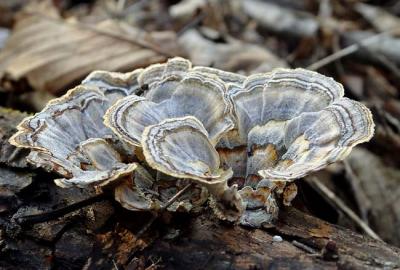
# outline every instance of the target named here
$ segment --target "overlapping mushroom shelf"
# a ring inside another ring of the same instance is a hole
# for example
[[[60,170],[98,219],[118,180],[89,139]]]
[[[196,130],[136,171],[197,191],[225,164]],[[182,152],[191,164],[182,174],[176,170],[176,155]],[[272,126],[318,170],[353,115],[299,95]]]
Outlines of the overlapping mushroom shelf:
[[[62,188],[74,185],[84,188],[88,186],[100,187],[104,190],[113,190],[116,198],[125,208],[138,211],[157,210],[175,194],[189,183],[195,183],[193,187],[169,207],[170,211],[198,211],[208,198],[215,214],[220,218],[256,227],[272,221],[276,217],[278,209],[277,196],[283,197],[283,204],[290,204],[297,191],[292,181],[346,157],[354,146],[370,139],[375,131],[370,111],[361,103],[344,97],[343,87],[332,79],[317,73],[301,69],[277,69],[270,73],[245,76],[205,67],[192,67],[190,62],[182,58],[172,58],[167,63],[154,65],[125,74],[100,71],[93,72],[77,87],[71,90],[64,96],[49,103],[43,111],[23,121],[10,141],[14,145],[31,149],[29,161],[36,165],[59,173],[63,178],[55,180]],[[228,185],[228,181],[240,184]]]

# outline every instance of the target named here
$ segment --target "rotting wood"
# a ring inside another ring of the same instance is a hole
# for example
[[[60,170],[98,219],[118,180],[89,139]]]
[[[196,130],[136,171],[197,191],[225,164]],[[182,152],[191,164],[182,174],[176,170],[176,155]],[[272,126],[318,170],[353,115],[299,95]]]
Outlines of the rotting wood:
[[[228,226],[209,219],[206,215],[190,220],[189,224],[185,224],[182,235],[172,241],[160,238],[141,253],[137,254],[137,258],[151,256],[160,258],[162,266],[167,269],[276,269],[285,267],[292,269],[336,269],[344,267],[354,269],[388,268],[393,269],[400,266],[400,249],[388,245],[381,241],[362,236],[347,229],[333,225],[299,211],[291,207],[287,207],[280,214],[277,226],[266,231],[258,229],[252,230],[237,226]],[[310,254],[292,244],[293,240],[318,251],[320,254]],[[328,254],[336,245],[338,256],[336,260]],[[272,239],[274,235],[281,235],[284,241],[275,243]]]

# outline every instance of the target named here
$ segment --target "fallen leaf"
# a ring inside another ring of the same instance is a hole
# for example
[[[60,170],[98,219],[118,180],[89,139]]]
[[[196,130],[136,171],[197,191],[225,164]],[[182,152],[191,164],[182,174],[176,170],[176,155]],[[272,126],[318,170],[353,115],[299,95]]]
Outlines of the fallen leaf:
[[[174,52],[175,44],[175,35],[170,32],[164,33],[147,33],[122,22],[111,20],[103,21],[95,25],[84,24],[74,21],[34,14],[18,21],[13,31],[0,55],[0,77],[16,80],[26,78],[34,89],[48,91],[52,93],[59,93],[71,84],[79,80],[92,71],[98,69],[113,71],[131,70],[157,62],[163,61]],[[158,46],[158,42],[162,42],[163,50]]]
[[[363,200],[357,202],[361,211],[367,212],[371,227],[387,242],[396,245],[400,245],[400,238],[398,231],[400,224],[400,208],[397,207],[400,196],[400,170],[389,167],[385,164],[376,156],[370,152],[361,148],[356,148],[352,152],[347,160],[353,172],[353,176],[348,176],[354,185],[354,192],[362,194]]]

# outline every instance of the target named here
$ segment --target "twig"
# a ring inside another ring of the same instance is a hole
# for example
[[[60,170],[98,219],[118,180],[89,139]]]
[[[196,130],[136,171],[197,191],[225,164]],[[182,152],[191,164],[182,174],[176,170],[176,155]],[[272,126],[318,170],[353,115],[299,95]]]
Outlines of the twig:
[[[187,184],[184,188],[179,191],[171,198],[160,208],[159,212],[153,214],[153,215],[147,223],[143,226],[139,232],[135,235],[137,239],[141,237],[153,223],[158,217],[159,213],[163,212],[183,194],[191,187],[192,187],[193,183]]]
[[[145,270],[146,270],[157,269],[153,267],[155,267],[161,262],[162,258],[160,257],[154,262],[152,259],[152,264],[144,269]]]
[[[307,252],[308,253],[312,254],[316,254],[317,252],[317,251],[310,247],[302,243],[295,240],[294,239],[291,243],[295,246]]]
[[[360,185],[361,181],[357,175],[354,172],[351,166],[347,160],[344,160],[343,162],[347,178],[348,178],[351,185],[355,193],[355,197],[359,207],[358,208],[360,212],[363,221],[367,223],[368,225],[368,220],[366,208],[367,209],[371,207],[371,203],[369,199],[367,198],[363,192],[356,192],[356,190],[361,188]],[[367,207],[361,207],[361,203],[362,204]]]
[[[318,61],[312,64],[307,67],[306,68],[310,70],[317,70],[339,59],[354,53],[363,47],[366,47],[381,40],[381,38],[396,31],[398,31],[398,29],[390,29],[390,30],[371,36],[355,44],[353,44],[321,59]]]
[[[65,215],[97,202],[102,201],[108,199],[108,196],[104,193],[100,194],[84,200],[53,211],[48,212],[40,214],[32,215],[28,215],[16,218],[17,223],[22,226],[27,225],[31,225],[39,223],[42,223],[47,221],[56,219]]]
[[[311,178],[306,178],[309,183],[318,191],[324,195],[327,199],[337,207],[352,220],[369,236],[377,240],[383,240],[360,218],[359,218],[357,214],[352,210],[338,197],[328,188],[320,181],[315,177],[309,177]]]
[[[112,259],[113,265],[115,269],[115,270],[119,270],[119,269],[114,259]]]
[[[180,36],[184,33],[190,29],[191,29],[197,26],[206,16],[207,15],[202,12],[196,16],[189,22],[185,25],[178,31],[176,35],[179,37]]]

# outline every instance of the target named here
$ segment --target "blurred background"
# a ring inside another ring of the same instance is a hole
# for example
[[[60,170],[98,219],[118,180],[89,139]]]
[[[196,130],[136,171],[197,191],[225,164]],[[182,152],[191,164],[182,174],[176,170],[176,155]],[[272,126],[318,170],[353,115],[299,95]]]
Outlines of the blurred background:
[[[187,57],[196,65],[209,66],[243,74],[266,72],[278,67],[307,68],[332,77],[344,85],[346,96],[364,103],[372,110],[377,128],[373,140],[356,148],[345,162],[333,165],[319,173],[299,182],[300,191],[294,205],[302,210],[332,223],[341,225],[364,234],[374,235],[393,245],[400,246],[400,8],[400,0],[379,1],[375,0],[185,0],[56,0],[50,1],[0,0],[0,186],[0,214],[8,215],[18,210],[21,201],[36,200],[45,187],[35,183],[38,172],[25,172],[24,152],[17,151],[7,143],[7,139],[15,130],[15,126],[24,116],[41,110],[49,100],[62,94],[82,80],[92,70],[129,71],[177,56]],[[26,190],[34,190],[37,196],[27,194]]]

